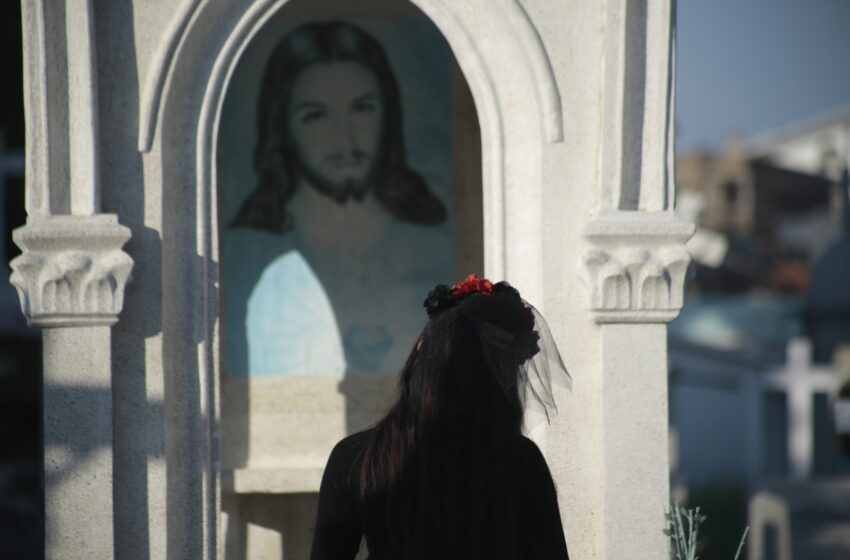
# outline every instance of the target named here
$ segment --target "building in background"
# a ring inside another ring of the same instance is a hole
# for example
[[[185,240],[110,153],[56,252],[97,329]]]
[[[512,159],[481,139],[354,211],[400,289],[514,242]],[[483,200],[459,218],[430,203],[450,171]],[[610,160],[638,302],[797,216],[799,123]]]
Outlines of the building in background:
[[[687,246],[694,259],[685,305],[679,318],[670,325],[671,423],[674,445],[674,486],[697,495],[693,503],[706,498],[706,488],[735,488],[750,499],[750,523],[755,531],[773,518],[764,512],[786,512],[774,535],[787,535],[795,558],[845,558],[850,551],[850,506],[850,479],[850,457],[844,443],[850,430],[845,410],[850,377],[845,359],[850,349],[850,210],[847,168],[850,161],[850,105],[745,141],[733,137],[719,153],[698,152],[679,155],[677,162],[678,210],[699,225]],[[751,554],[771,545],[759,537],[752,542]]]

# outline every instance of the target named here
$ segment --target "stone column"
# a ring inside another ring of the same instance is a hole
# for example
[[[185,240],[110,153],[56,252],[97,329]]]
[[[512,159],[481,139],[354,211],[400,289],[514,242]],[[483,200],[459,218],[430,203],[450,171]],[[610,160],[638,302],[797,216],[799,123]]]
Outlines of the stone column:
[[[682,305],[683,285],[689,259],[683,245],[694,229],[692,225],[678,220],[673,213],[658,214],[617,213],[591,222],[584,232],[592,247],[583,256],[584,279],[591,296],[591,311],[601,330],[601,410],[599,431],[602,435],[602,535],[605,558],[659,558],[666,554],[666,538],[662,532],[665,512],[669,509],[668,397],[666,322],[674,319]],[[639,542],[640,551],[633,548]]]
[[[590,312],[600,334],[600,378],[596,380],[600,402],[587,405],[589,421],[585,427],[600,441],[599,474],[599,524],[602,559],[654,560],[667,557],[667,538],[662,532],[665,514],[669,509],[668,384],[666,324],[677,316],[682,305],[684,281],[690,258],[683,246],[695,228],[675,215],[673,128],[675,1],[658,2],[610,0],[607,13],[600,198],[594,215],[583,227],[582,234],[587,244],[578,264],[590,299]]]
[[[101,214],[88,216],[54,216],[31,221],[14,232],[14,239],[24,253],[13,260],[11,281],[18,290],[23,311],[31,325],[44,328],[44,404],[46,555],[47,560],[66,558],[107,559],[113,558],[112,455],[112,416],[110,330],[122,308],[124,289],[132,268],[132,259],[120,249],[130,238],[130,230],[118,224],[115,216]]]
[[[24,253],[13,260],[11,280],[19,293],[22,309],[31,325],[43,328],[46,549],[46,559],[112,559],[114,554],[112,464],[112,366],[110,352],[110,326],[117,321],[133,262],[121,249],[130,237],[130,231],[119,224],[115,215],[100,213],[99,193],[97,105],[92,7],[88,0],[60,2],[35,1],[22,3],[24,50],[26,136],[26,182],[27,224],[14,232],[13,238]]]

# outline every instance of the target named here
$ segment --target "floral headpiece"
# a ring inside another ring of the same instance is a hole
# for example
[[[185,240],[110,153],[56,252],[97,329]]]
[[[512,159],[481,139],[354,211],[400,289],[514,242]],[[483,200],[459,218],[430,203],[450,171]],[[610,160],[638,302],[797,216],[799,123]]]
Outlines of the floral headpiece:
[[[550,421],[557,411],[552,385],[556,384],[571,389],[571,378],[564,365],[556,344],[544,319],[532,305],[522,299],[518,291],[505,281],[494,283],[473,273],[460,282],[451,286],[440,284],[430,291],[424,303],[429,319],[433,319],[446,311],[456,307],[475,294],[487,296],[509,296],[521,302],[529,314],[532,323],[523,328],[524,320],[510,327],[495,320],[491,313],[481,313],[480,303],[487,307],[490,302],[483,299],[471,301],[460,310],[471,323],[479,341],[484,357],[495,380],[507,394],[518,394],[525,410],[525,428],[530,430],[543,420]],[[496,309],[505,309],[499,305]]]
[[[424,303],[429,319],[434,317],[444,311],[457,305],[467,297],[473,294],[491,295],[496,294],[509,294],[519,298],[519,292],[505,281],[494,284],[486,278],[480,278],[474,273],[468,276],[463,280],[451,286],[440,284],[430,291]]]
[[[468,277],[452,286],[452,293],[459,296],[467,295],[473,293],[480,293],[488,295],[492,294],[493,290],[493,285],[490,280],[483,278],[478,278],[475,273],[468,275]]]

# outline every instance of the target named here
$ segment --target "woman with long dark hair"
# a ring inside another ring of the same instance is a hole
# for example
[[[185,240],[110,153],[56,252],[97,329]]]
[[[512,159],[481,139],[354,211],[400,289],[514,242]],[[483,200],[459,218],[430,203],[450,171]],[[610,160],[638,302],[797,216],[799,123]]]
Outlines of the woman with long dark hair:
[[[464,559],[563,560],[568,558],[554,484],[543,456],[534,443],[522,435],[524,410],[530,408],[549,414],[555,410],[550,383],[569,379],[543,319],[505,282],[494,284],[472,276],[453,287],[437,286],[424,302],[430,319],[401,371],[397,399],[384,418],[369,430],[344,438],[332,451],[322,480],[312,554],[312,560],[353,559],[363,534],[372,560]]]

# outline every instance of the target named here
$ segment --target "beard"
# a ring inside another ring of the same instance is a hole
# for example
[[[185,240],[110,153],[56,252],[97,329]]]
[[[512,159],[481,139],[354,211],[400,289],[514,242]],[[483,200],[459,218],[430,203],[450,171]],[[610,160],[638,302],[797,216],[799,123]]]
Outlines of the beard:
[[[319,193],[332,199],[342,206],[350,200],[360,202],[371,189],[376,177],[376,165],[371,164],[365,173],[358,177],[348,177],[341,180],[334,180],[319,172],[299,162],[298,168],[299,172]]]

